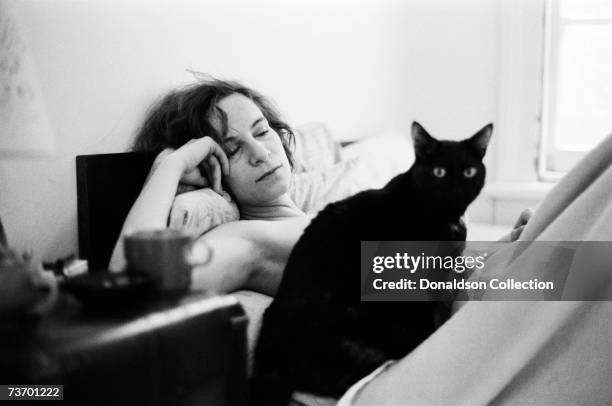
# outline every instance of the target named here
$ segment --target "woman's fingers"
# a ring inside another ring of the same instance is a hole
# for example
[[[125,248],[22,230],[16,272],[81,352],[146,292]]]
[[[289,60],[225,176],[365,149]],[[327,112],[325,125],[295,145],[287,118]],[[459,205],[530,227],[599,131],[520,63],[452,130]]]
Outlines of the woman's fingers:
[[[498,239],[497,242],[513,242],[517,240],[523,232],[525,225],[514,228],[509,234],[507,234]]]
[[[513,229],[510,235],[510,241],[514,241],[518,240],[518,239],[522,233],[525,227],[524,225],[518,227]]]
[[[206,186],[211,187],[216,193],[222,194],[221,187],[222,177],[220,164],[215,156],[210,156],[204,161],[200,163],[199,167],[199,171],[204,174],[207,184]]]
[[[181,180],[184,183],[200,187],[209,186],[213,188],[217,193],[221,194],[222,175],[229,175],[229,161],[223,149],[211,137],[202,137],[204,138],[192,139],[176,151],[176,155],[182,162],[184,174]]]
[[[229,175],[229,161],[225,152],[217,143],[214,143],[212,149],[212,156],[214,156],[220,164],[220,168],[219,168],[223,174],[224,175]]]
[[[522,211],[513,227],[512,231],[508,236],[504,236],[500,241],[508,241],[508,237],[511,242],[515,241],[519,238],[523,231],[526,225],[533,214],[535,210],[528,208]]]
[[[519,216],[513,228],[518,228],[527,224],[534,212],[534,210],[530,208],[526,208],[528,209],[523,210]]]
[[[209,157],[208,161],[208,165],[210,169],[211,173],[211,180],[213,189],[219,194],[222,194],[221,187],[222,173],[222,169],[218,159],[215,155]]]
[[[497,240],[497,242],[511,242],[512,240],[512,232],[509,233],[504,235]]]
[[[211,161],[210,158],[214,157],[220,165],[221,172],[225,175],[229,175],[229,161],[223,149],[210,137],[203,137],[205,138],[193,139],[184,145],[190,146],[193,151],[191,167],[202,166],[203,164],[206,169],[211,170],[216,164]],[[212,173],[207,173],[207,175],[212,175]],[[212,179],[209,179],[212,185]]]
[[[195,168],[183,175],[181,179],[181,183],[193,186],[200,187],[205,187],[210,185],[207,179],[204,176],[203,177],[199,168]]]

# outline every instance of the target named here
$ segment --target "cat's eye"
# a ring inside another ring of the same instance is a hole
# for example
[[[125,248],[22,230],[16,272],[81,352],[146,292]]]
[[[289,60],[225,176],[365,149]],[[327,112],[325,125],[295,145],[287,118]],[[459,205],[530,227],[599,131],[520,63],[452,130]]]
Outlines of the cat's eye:
[[[444,168],[440,167],[435,167],[433,170],[433,175],[438,178],[442,178],[446,175],[446,171]]]
[[[463,173],[464,177],[468,178],[472,178],[477,172],[477,168],[473,167],[469,167],[469,168],[464,169]]]

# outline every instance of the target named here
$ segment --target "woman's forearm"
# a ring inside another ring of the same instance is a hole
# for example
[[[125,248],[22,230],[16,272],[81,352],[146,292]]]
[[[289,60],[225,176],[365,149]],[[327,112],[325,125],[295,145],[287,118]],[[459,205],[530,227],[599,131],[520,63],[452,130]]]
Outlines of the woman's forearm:
[[[123,225],[120,235],[114,249],[109,266],[111,270],[118,271],[124,268],[125,262],[123,250],[123,237],[128,234],[134,231],[149,229],[158,229],[167,227],[167,221],[178,184],[182,175],[182,169],[178,163],[172,159],[164,159],[158,166],[154,167],[140,194],[130,210]]]

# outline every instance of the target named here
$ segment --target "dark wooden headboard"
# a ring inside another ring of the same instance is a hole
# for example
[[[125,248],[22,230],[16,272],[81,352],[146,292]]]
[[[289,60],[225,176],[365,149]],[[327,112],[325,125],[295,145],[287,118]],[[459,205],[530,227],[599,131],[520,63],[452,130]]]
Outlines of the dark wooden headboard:
[[[115,244],[126,216],[133,203],[139,194],[154,159],[154,155],[132,152],[108,154],[82,155],[76,157],[77,197],[79,245],[79,257],[88,260],[90,270],[106,269]]]

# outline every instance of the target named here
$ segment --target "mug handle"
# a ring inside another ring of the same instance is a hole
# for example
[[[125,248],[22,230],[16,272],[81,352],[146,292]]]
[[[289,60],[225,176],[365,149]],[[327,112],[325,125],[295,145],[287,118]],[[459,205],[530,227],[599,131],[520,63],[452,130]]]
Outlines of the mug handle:
[[[204,266],[211,262],[213,255],[212,249],[209,245],[204,242],[200,241],[194,241],[188,251],[187,258],[187,262],[193,267]]]

